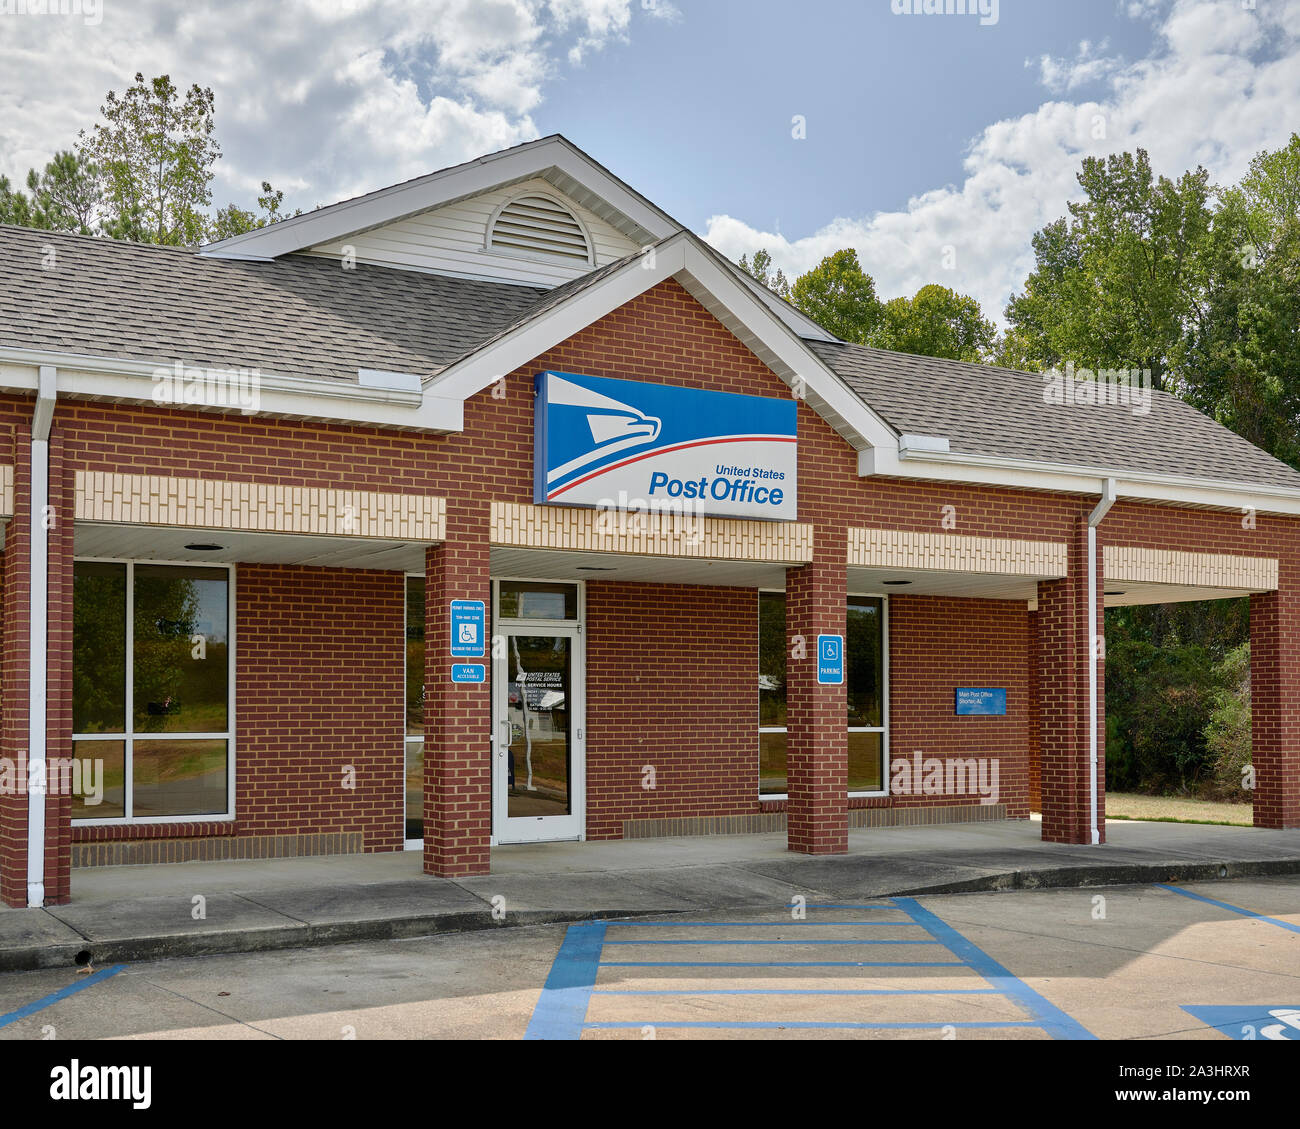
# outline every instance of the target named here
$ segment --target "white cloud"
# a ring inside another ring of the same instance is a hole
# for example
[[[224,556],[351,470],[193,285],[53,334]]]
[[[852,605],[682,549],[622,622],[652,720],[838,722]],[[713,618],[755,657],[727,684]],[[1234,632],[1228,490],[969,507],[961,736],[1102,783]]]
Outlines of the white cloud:
[[[95,122],[106,91],[126,88],[137,71],[212,88],[216,94],[217,134],[224,151],[214,187],[214,203],[250,202],[264,177],[285,190],[290,204],[307,208],[380,187],[538,136],[532,115],[544,99],[547,86],[570,63],[631,36],[632,11],[642,0],[366,0],[229,0],[219,5],[178,5],[172,0],[141,0],[130,7],[106,2],[98,25],[68,16],[0,17],[0,171],[15,179],[75,142],[77,131]]]
[[[725,214],[709,219],[705,238],[731,259],[765,246],[788,276],[799,275],[836,250],[852,245],[884,296],[914,293],[920,286],[936,281],[977,297],[986,315],[999,320],[1004,306],[1034,265],[1030,238],[1039,228],[1065,214],[1067,201],[1079,195],[1075,174],[1083,157],[1146,147],[1157,170],[1173,176],[1202,163],[1217,183],[1239,179],[1255,152],[1284,145],[1295,125],[1294,108],[1300,104],[1300,8],[1261,3],[1256,10],[1243,10],[1239,0],[1135,0],[1128,14],[1153,20],[1159,32],[1159,49],[1149,58],[1129,63],[1103,55],[1104,47],[1082,44],[1074,59],[1043,61],[1041,77],[1050,90],[1066,93],[1089,81],[1099,101],[1048,100],[1031,113],[990,124],[972,143],[964,163],[965,181],[918,195],[898,210],[835,219],[816,232],[793,240]],[[943,270],[945,248],[955,250],[956,269]]]

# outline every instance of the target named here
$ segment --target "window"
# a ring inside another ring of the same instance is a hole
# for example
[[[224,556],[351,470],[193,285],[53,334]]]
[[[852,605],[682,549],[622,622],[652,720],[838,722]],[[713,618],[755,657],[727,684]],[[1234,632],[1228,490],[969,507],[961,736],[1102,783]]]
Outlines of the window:
[[[549,620],[553,621],[574,620],[578,619],[578,587],[574,584],[539,582],[501,581],[498,594],[498,610],[500,618],[512,620]]]
[[[579,266],[592,266],[590,244],[586,233],[576,216],[555,199],[542,195],[527,195],[510,202],[498,214],[490,227],[487,242],[488,249],[514,255],[553,259]]]
[[[851,596],[847,603],[845,628],[848,755],[848,793],[868,794],[884,792],[887,745],[886,613],[883,599]],[[785,597],[781,592],[760,592],[759,597],[759,795],[783,798],[787,793],[786,756],[787,747],[786,646]]]
[[[425,640],[425,600],[426,586],[424,577],[406,577],[405,656],[405,838],[408,845],[422,845],[423,829],[425,718],[424,714]]]
[[[232,693],[229,596],[230,569],[81,560],[74,565],[73,692],[73,754],[83,785],[73,797],[73,819],[92,821],[145,821],[228,816],[232,813]]]

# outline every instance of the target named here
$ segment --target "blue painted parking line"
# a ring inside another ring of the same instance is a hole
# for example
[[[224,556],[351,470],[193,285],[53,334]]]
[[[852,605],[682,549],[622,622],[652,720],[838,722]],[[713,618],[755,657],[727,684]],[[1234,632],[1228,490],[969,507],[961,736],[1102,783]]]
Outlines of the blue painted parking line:
[[[698,922],[673,920],[658,922],[610,921],[606,923],[609,928],[730,928],[791,928],[792,921],[750,922]],[[814,924],[819,928],[858,926],[869,927],[893,927],[916,928],[916,923],[910,920],[888,921],[873,921],[852,920],[848,921],[819,921]],[[792,923],[797,927],[805,923]]]
[[[889,903],[855,904],[823,903],[806,903],[802,908],[813,909],[896,909],[897,907]],[[796,903],[786,903],[786,909],[796,908]]]
[[[764,946],[818,945],[928,945],[933,946],[941,943],[932,939],[904,939],[900,938],[874,939],[851,938],[847,939],[771,940],[749,939],[687,939],[648,939],[608,940],[604,943],[608,946],[620,945],[629,946],[652,945],[681,945],[704,946],[708,945],[739,946],[751,945]]]
[[[42,1010],[95,984],[107,979],[124,970],[128,965],[119,964],[93,973],[81,980],[6,1014],[0,1016],[0,1028],[4,1027]]]
[[[735,967],[756,968],[839,967],[859,968],[864,967],[963,967],[963,961],[774,961],[770,962],[754,961],[722,961],[718,962],[696,961],[601,961],[601,967],[686,967],[709,968]]]
[[[886,1030],[999,1029],[1038,1029],[1054,1039],[1091,1039],[1095,1036],[913,898],[895,898],[884,904],[830,903],[807,906],[811,909],[895,911],[906,916],[904,921],[809,922],[818,926],[891,925],[922,929],[931,940],[875,938],[758,939],[666,938],[662,940],[613,938],[606,933],[615,928],[792,928],[791,922],[599,922],[570,926],[524,1037],[531,1039],[579,1039],[584,1031],[645,1028]],[[653,1020],[587,1021],[591,997],[859,996],[963,996],[967,995],[1004,996],[1028,1017],[1020,1020],[890,1021],[659,1021]],[[766,989],[608,989],[595,987],[601,969],[743,969],[750,970],[828,968],[849,969],[898,968],[953,968],[975,973],[989,986],[976,988]],[[957,960],[836,961],[672,961],[604,959],[604,946],[648,945],[756,945],[760,946],[918,944],[946,948]]]
[[[599,968],[606,927],[604,922],[584,922],[569,926],[524,1036],[525,1040],[574,1039],[580,1036]]]
[[[956,955],[1019,1006],[1055,1039],[1095,1039],[1094,1035],[1071,1017],[1052,1004],[937,916],[922,907],[913,898],[897,898],[896,903]]]
[[[1300,933],[1300,925],[1284,921],[1271,917],[1228,903],[1207,897],[1173,885],[1156,883],[1156,887],[1174,892],[1187,898],[1197,900],[1229,911],[1248,918],[1253,918],[1295,933]]]
[[[720,1029],[879,1029],[1020,1028],[1039,1026],[1031,1021],[994,1021],[922,1022],[788,1021],[676,1021],[654,1022],[628,1021],[599,1021],[585,1024],[586,1029],[617,1029],[653,1027],[659,1029],[689,1028]]]
[[[702,989],[652,989],[644,990],[622,989],[595,989],[592,995],[635,996],[693,996],[769,995],[812,996],[872,996],[967,995],[998,995],[998,991],[992,987],[975,989]]]

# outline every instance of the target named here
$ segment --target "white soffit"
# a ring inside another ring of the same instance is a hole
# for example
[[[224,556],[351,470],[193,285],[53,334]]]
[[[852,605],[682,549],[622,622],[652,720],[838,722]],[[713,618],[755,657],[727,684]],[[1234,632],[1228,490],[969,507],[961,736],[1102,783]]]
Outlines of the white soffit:
[[[395,541],[267,533],[83,522],[76,522],[74,530],[74,554],[78,557],[191,562],[197,564],[243,564],[298,565],[395,571],[424,571],[425,545]],[[217,551],[191,550],[185,547],[193,542],[221,545]]]

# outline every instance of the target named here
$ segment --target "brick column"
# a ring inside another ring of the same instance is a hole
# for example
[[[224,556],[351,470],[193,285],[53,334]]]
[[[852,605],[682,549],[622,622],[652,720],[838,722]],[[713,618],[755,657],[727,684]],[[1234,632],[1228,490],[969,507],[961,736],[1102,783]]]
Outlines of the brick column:
[[[2,652],[0,659],[0,771],[7,775],[0,776],[0,898],[7,906],[27,906],[27,827],[28,799],[25,787],[26,758],[28,738],[30,576],[29,572],[30,510],[30,426],[25,423],[16,425],[12,455],[14,466],[14,513],[5,531],[3,558],[3,591]]]
[[[448,500],[446,542],[426,551],[426,573],[424,869],[426,874],[448,877],[488,874],[490,865],[491,805],[490,638],[482,660],[455,660],[481,662],[489,669],[484,684],[451,683],[449,602],[454,599],[481,599],[490,607],[489,512],[486,502],[473,505]]]
[[[1083,844],[1091,843],[1089,760],[1089,660],[1095,651],[1089,638],[1087,560],[1087,514],[1081,514],[1070,536],[1066,578],[1038,584],[1038,684],[1040,739],[1042,841]],[[1104,655],[1096,655],[1098,751],[1098,815],[1099,841],[1105,842],[1104,801]],[[1104,637],[1103,552],[1098,535],[1097,557],[1097,636]]]
[[[1255,770],[1254,823],[1257,827],[1277,829],[1300,827],[1300,584],[1300,562],[1280,561],[1283,585],[1279,590],[1250,596],[1252,743],[1252,762]]]
[[[819,526],[815,530],[814,562],[787,570],[786,594],[787,624],[787,731],[788,849],[809,854],[847,853],[847,698],[845,685],[818,685],[817,636],[823,634],[845,635],[847,614],[846,531]]]
[[[55,517],[48,536],[48,593],[46,756],[50,762],[59,761],[70,766],[72,755],[72,714],[75,473],[71,458],[66,458],[63,431],[56,418],[49,441],[49,501]],[[46,805],[45,905],[66,904],[70,899],[72,795],[68,787],[72,777],[62,773],[62,788],[53,788],[56,777],[52,771]]]

